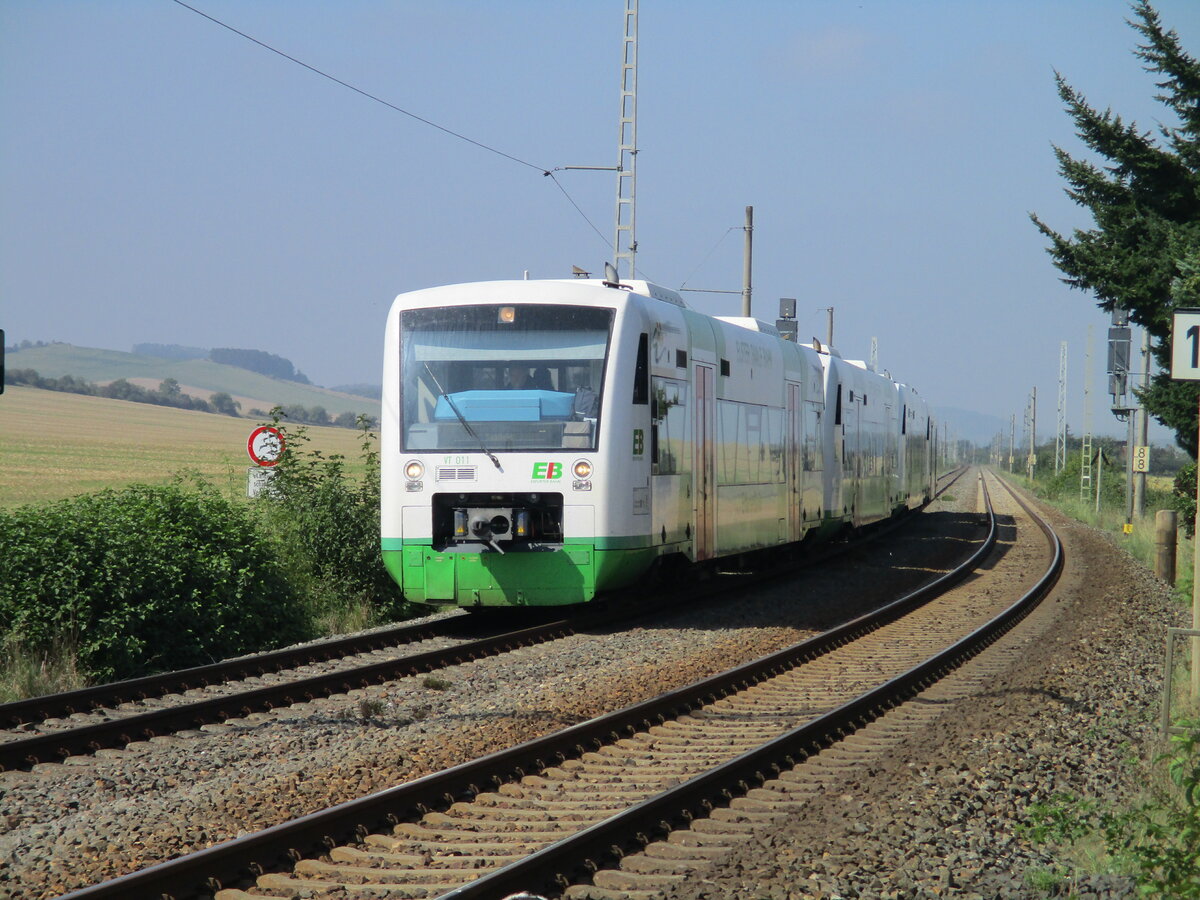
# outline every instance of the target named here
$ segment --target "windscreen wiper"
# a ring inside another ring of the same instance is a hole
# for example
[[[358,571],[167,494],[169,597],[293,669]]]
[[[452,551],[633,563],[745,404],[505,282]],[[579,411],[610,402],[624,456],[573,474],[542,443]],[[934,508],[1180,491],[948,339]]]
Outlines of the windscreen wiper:
[[[424,365],[440,395],[444,398],[467,432],[478,444],[481,449],[488,457],[499,471],[503,473],[502,467],[498,459],[487,447],[483,441],[471,427],[450,396],[442,387],[426,360]]]

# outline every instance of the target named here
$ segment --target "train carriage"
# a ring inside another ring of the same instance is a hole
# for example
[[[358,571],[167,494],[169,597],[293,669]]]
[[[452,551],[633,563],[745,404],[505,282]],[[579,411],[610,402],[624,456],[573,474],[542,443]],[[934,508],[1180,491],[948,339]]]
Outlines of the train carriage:
[[[902,444],[901,463],[902,467],[901,478],[904,505],[910,509],[918,507],[932,499],[935,491],[934,422],[928,406],[911,386],[897,383],[896,387],[901,413],[901,427],[900,440]]]
[[[689,310],[676,293],[645,282],[509,281],[447,286],[400,295],[393,305],[386,329],[382,433],[382,548],[386,565],[410,601],[471,607],[576,604],[638,581],[661,560],[687,565],[800,541],[819,529],[870,523],[902,506],[901,403],[894,384],[860,366],[781,339],[773,326],[753,319],[714,319]]]

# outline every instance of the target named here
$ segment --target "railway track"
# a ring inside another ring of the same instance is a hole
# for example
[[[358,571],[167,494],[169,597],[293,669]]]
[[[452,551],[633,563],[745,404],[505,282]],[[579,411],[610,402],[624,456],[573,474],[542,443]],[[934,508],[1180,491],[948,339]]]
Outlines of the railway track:
[[[565,636],[581,625],[578,621],[557,620],[514,631],[507,630],[477,638],[460,636],[471,631],[465,617],[456,616],[407,629],[390,629],[390,651],[356,649],[363,644],[347,641],[346,652],[318,650],[303,649],[290,671],[284,671],[289,655],[295,660],[294,651],[282,651],[268,664],[259,664],[260,656],[166,676],[160,686],[154,678],[103,686],[74,693],[88,696],[86,712],[70,712],[68,718],[35,712],[10,713],[8,706],[22,706],[24,710],[69,709],[65,704],[84,705],[75,695],[40,698],[0,707],[1,720],[11,723],[18,717],[35,718],[37,725],[25,721],[18,731],[10,728],[0,735],[0,769],[18,769],[126,745],[137,741],[205,726],[402,677],[434,671],[444,667]],[[316,675],[304,669],[331,658],[338,660]],[[141,681],[155,686],[156,693],[143,698]],[[424,648],[415,653],[402,650],[415,644]],[[276,673],[275,684],[261,681]],[[183,696],[180,689],[202,696]],[[248,673],[253,681],[237,681]],[[28,734],[35,726],[40,733]]]
[[[982,619],[1012,620],[1034,603],[1034,589],[999,617],[994,597],[926,602],[964,577],[989,554],[998,529],[993,519],[991,539],[977,548],[970,564],[890,606],[882,616],[868,616],[761,661],[565,731],[340,807],[70,895],[74,897],[195,896],[245,877],[262,872],[252,896],[293,896],[295,892],[337,888],[339,896],[498,897],[519,888],[554,889],[568,882],[595,882],[570,888],[579,897],[642,890],[638,880],[682,877],[674,871],[721,854],[759,816],[776,815],[804,793],[788,769],[913,693],[990,640],[997,625],[980,627]],[[1061,563],[1061,550],[1045,552],[1048,583]],[[277,871],[287,857],[303,857],[290,873]],[[926,644],[939,642],[952,648],[930,657]],[[217,894],[223,900],[248,896],[235,889]],[[626,854],[623,868],[608,868]]]
[[[604,627],[673,606],[684,593],[689,602],[718,597],[729,590],[729,585],[720,581],[640,599],[634,613],[629,606],[595,610],[514,630],[489,630],[468,614],[226,661],[206,666],[0,705],[0,771],[31,768],[181,732],[199,730],[228,721],[413,675],[422,674],[568,636],[587,629]],[[849,545],[832,546],[806,564],[824,559]],[[770,569],[758,576],[775,579],[789,570]],[[943,491],[962,475],[962,470],[947,475]],[[736,583],[739,590],[749,586],[744,578]]]

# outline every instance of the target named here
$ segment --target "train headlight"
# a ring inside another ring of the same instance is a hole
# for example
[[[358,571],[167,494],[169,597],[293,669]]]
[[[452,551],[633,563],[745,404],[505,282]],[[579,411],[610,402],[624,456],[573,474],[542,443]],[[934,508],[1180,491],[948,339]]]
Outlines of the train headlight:
[[[515,307],[507,306],[499,307],[498,316],[498,324],[512,324],[515,320]]]
[[[405,477],[409,480],[418,480],[424,475],[424,467],[421,462],[414,460],[407,463],[404,468]]]
[[[517,510],[514,514],[513,527],[515,536],[521,538],[529,537],[530,531],[530,515],[528,510]]]
[[[465,538],[468,534],[468,516],[466,510],[460,509],[454,510],[454,536],[457,538]]]
[[[572,470],[575,477],[579,479],[586,479],[590,477],[593,471],[593,467],[590,461],[582,459],[575,462]]]

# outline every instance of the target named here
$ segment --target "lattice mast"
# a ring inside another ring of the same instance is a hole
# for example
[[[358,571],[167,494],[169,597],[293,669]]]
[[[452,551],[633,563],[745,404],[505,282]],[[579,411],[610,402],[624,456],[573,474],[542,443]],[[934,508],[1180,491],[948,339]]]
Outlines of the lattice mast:
[[[1027,471],[1027,477],[1033,481],[1036,464],[1036,429],[1037,407],[1037,389],[1035,385],[1032,389],[1026,409],[1025,423],[1028,437],[1028,453],[1026,461]]]
[[[627,262],[627,278],[635,278],[635,260],[637,245],[635,228],[637,135],[637,64],[638,0],[626,0],[624,18],[625,28],[621,74],[619,133],[619,154],[617,168],[614,246],[614,262],[620,276],[622,259]]]
[[[1015,413],[1010,415],[1010,429],[1009,440],[1008,463],[1007,467],[1009,472],[1013,472],[1015,456]]]
[[[1090,500],[1093,484],[1093,451],[1092,418],[1090,390],[1094,337],[1094,326],[1089,323],[1088,327],[1084,369],[1083,422],[1083,431],[1081,451],[1080,500]]]
[[[1056,433],[1055,454],[1055,475],[1065,467],[1066,460],[1067,419],[1066,414],[1067,390],[1066,392],[1068,343],[1062,340],[1060,347]]]

